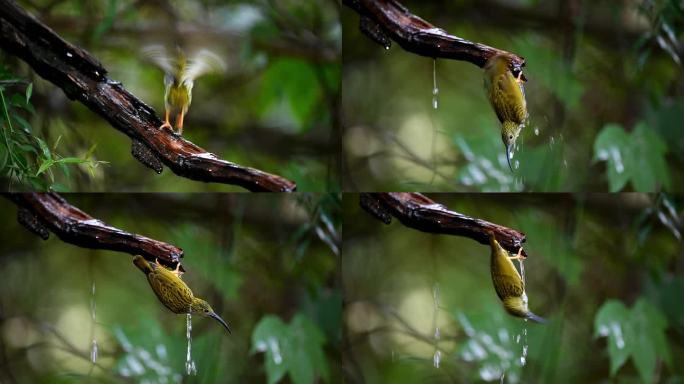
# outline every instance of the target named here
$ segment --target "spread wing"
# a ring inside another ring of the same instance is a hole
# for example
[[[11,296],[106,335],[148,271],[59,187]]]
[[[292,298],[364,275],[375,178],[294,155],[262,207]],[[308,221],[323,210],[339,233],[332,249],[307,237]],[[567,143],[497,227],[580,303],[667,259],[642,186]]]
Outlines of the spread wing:
[[[173,74],[177,65],[177,61],[170,55],[168,53],[164,46],[160,45],[150,45],[145,47],[141,50],[141,54],[146,61],[150,62],[158,67],[168,74]]]
[[[220,73],[226,71],[226,64],[219,56],[206,49],[202,49],[195,54],[188,62],[187,68],[183,74],[182,79],[183,81],[188,80],[193,80],[205,74],[212,73]]]
[[[161,302],[174,313],[188,313],[193,297],[192,292],[182,280],[169,271],[160,266],[153,267],[154,271],[148,274],[148,280],[155,293]]]

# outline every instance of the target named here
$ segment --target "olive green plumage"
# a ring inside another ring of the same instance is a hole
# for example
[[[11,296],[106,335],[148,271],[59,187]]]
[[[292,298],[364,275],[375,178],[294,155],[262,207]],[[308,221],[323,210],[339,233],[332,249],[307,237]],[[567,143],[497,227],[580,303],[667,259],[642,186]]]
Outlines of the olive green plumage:
[[[192,91],[195,79],[205,74],[225,71],[225,63],[220,57],[206,49],[199,50],[189,58],[180,47],[176,48],[175,54],[169,54],[163,46],[157,45],[152,45],[144,48],[142,52],[144,57],[164,71],[165,97],[165,122],[160,128],[172,128],[168,118],[171,113],[177,114],[176,122],[178,133],[182,135],[184,118],[192,101]]]
[[[153,291],[161,303],[174,313],[181,314],[191,313],[213,318],[218,321],[231,333],[230,329],[223,319],[215,313],[211,307],[205,300],[195,297],[190,289],[187,285],[179,276],[179,272],[170,270],[158,263],[150,263],[141,256],[136,254],[133,260],[134,264],[146,275],[149,283]]]
[[[521,130],[525,123],[528,117],[523,82],[521,78],[521,72],[517,77],[512,74],[510,65],[511,61],[511,56],[500,54],[491,57],[486,63],[484,69],[484,87],[488,98],[497,115],[498,118],[502,125],[501,136],[505,147],[507,160],[512,172],[513,169],[510,162],[511,154]]]
[[[506,311],[510,314],[517,317],[526,318],[539,323],[543,323],[547,321],[528,310],[527,297],[525,291],[524,283],[519,273],[512,262],[508,252],[499,243],[495,238],[493,234],[490,234],[491,260],[490,270],[493,283],[497,295],[502,302]]]

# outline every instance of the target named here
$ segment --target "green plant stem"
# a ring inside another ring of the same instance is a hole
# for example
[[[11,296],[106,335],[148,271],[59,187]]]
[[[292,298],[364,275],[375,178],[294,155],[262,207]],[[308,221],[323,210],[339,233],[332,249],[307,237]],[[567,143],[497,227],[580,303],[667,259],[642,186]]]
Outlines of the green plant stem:
[[[11,123],[10,118],[4,97],[4,94],[2,89],[0,89],[0,101],[2,102],[3,110],[5,117],[7,121],[7,124],[10,130],[10,133],[13,133],[13,129]],[[8,138],[3,129],[3,137],[4,137],[7,148],[10,158],[14,161],[15,161]]]

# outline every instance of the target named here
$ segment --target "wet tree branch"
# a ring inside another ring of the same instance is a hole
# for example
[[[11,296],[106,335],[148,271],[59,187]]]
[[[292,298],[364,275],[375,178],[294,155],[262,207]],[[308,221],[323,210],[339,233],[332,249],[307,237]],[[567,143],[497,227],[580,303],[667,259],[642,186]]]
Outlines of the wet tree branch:
[[[72,205],[59,195],[55,193],[27,193],[23,194],[2,194],[8,199],[16,204],[18,208],[18,221],[30,231],[45,240],[49,239],[49,231],[53,232],[63,241],[83,248],[100,249],[128,253],[134,255],[141,255],[151,261],[157,260],[161,263],[174,268],[183,256],[183,250],[173,245],[109,226],[100,220],[96,219]]]
[[[0,0],[0,48],[24,60],[40,75],[62,89],[68,97],[79,101],[108,121],[112,126],[132,139],[132,155],[145,165],[160,174],[163,170],[162,163],[180,176],[199,181],[238,185],[252,191],[271,191],[290,192],[296,189],[295,183],[282,177],[220,159],[191,142],[167,130],[158,129],[162,122],[153,110],[129,92],[119,83],[108,78],[106,69],[89,53],[65,41],[48,27],[38,21],[11,0]]]
[[[406,226],[425,232],[440,234],[447,234],[470,238],[482,244],[489,244],[489,233],[493,232],[495,237],[504,248],[512,253],[516,253],[525,241],[525,234],[516,230],[480,219],[470,217],[450,210],[419,193],[363,193],[360,197],[360,205],[369,213],[386,224],[390,224],[393,216]],[[527,256],[523,249],[523,255]]]
[[[357,12],[360,16],[360,30],[374,41],[386,48],[390,48],[392,39],[405,50],[416,54],[433,58],[443,58],[470,62],[483,68],[487,60],[491,57],[498,54],[505,54],[512,57],[511,63],[513,72],[521,71],[525,64],[525,59],[515,54],[479,43],[448,34],[443,30],[413,14],[396,0],[343,0],[343,4]]]

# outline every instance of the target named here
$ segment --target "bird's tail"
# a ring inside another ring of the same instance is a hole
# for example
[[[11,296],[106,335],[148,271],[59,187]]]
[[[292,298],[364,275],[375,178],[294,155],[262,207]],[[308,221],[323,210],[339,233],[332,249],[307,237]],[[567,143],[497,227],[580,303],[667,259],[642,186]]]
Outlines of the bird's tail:
[[[141,255],[135,255],[133,261],[133,262],[141,271],[147,275],[148,274],[153,271],[153,270],[148,261],[144,259]]]
[[[548,322],[546,319],[536,315],[535,314],[531,312],[527,312],[526,316],[525,317],[530,320],[536,323],[542,324],[546,324]]]

